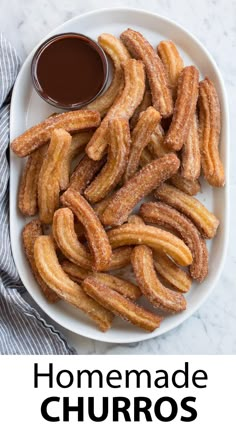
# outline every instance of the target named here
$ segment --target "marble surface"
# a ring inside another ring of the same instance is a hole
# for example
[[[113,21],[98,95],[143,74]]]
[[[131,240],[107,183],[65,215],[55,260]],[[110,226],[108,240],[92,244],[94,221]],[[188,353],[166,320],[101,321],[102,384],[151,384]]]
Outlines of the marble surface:
[[[123,6],[149,10],[158,13],[176,21],[192,32],[206,47],[214,57],[222,73],[227,88],[231,125],[231,134],[232,140],[230,154],[230,194],[231,200],[230,221],[230,240],[224,270],[213,293],[198,312],[174,330],[160,337],[143,342],[125,345],[116,345],[97,342],[78,336],[63,329],[64,333],[80,354],[183,354],[236,354],[236,247],[236,226],[235,222],[236,212],[236,147],[233,141],[236,134],[236,86],[235,82],[236,72],[236,1],[232,0],[149,0],[101,1],[89,0],[85,1],[75,0],[0,0],[1,13],[0,18],[0,28],[15,46],[23,60],[37,42],[55,27],[76,15],[99,8]]]

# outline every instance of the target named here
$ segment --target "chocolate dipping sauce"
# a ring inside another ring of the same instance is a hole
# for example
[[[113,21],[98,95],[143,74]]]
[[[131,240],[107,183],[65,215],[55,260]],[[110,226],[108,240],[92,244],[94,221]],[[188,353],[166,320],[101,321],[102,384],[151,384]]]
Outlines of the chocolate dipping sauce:
[[[86,104],[91,101],[102,92],[106,84],[108,72],[108,66],[106,57],[103,51],[97,43],[86,36],[74,33],[69,33],[55,36],[49,39],[41,45],[35,54],[32,63],[32,75],[33,83],[37,92],[48,102],[62,108],[78,108]]]

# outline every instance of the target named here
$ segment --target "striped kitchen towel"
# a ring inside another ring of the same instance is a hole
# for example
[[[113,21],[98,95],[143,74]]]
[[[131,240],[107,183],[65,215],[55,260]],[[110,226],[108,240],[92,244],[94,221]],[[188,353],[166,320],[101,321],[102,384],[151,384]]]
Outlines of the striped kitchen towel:
[[[10,93],[20,67],[20,62],[14,49],[1,33],[0,35],[0,354],[76,354],[75,350],[69,346],[65,339],[55,327],[54,323],[36,306],[23,286],[16,269],[13,259],[10,246],[9,223],[8,185],[9,177],[8,150],[9,146],[9,123]]]

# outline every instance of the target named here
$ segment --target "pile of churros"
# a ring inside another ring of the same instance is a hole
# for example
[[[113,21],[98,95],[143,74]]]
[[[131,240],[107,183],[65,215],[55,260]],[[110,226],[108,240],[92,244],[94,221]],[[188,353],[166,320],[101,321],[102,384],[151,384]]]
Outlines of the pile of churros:
[[[113,76],[110,84],[103,94],[83,109],[53,115],[25,132],[11,143],[12,150],[19,157],[28,157],[20,180],[18,202],[19,212],[28,217],[37,216],[26,224],[22,234],[24,250],[36,280],[47,300],[52,303],[62,299],[84,312],[104,332],[112,326],[114,316],[118,316],[147,331],[153,332],[168,315],[182,312],[187,306],[185,295],[190,289],[193,280],[201,283],[208,275],[208,255],[206,240],[216,236],[219,220],[195,197],[201,187],[199,179],[201,172],[211,187],[223,187],[225,182],[224,171],[218,150],[221,126],[221,115],[218,97],[213,82],[207,77],[199,82],[199,73],[195,65],[185,66],[176,46],[172,41],[161,41],[156,49],[137,31],[128,28],[118,38],[110,34],[102,34],[97,40],[113,63]],[[153,308],[144,308],[139,301],[143,295]],[[132,269],[132,280],[125,279],[127,269]]]

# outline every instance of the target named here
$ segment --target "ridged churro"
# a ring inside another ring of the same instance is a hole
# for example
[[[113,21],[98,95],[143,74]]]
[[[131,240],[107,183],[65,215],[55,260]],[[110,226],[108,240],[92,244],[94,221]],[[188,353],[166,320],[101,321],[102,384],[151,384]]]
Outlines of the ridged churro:
[[[159,252],[153,251],[153,263],[157,273],[162,279],[166,283],[172,288],[181,292],[185,293],[189,290],[191,286],[192,280],[188,273],[183,270],[178,266],[166,255]],[[128,219],[128,223],[132,224],[145,225],[143,218],[135,214],[131,214]],[[139,246],[134,248],[140,248]]]
[[[38,271],[46,284],[62,299],[78,308],[88,315],[99,327],[103,331],[107,331],[111,326],[113,316],[110,312],[88,296],[86,294],[78,284],[71,280],[63,270],[58,261],[56,254],[54,242],[50,236],[40,236],[35,240],[34,251],[34,258]]]
[[[120,225],[127,220],[128,217],[132,210],[139,201],[153,190],[156,185],[160,184],[177,172],[180,162],[176,155],[172,154],[168,154],[154,161],[147,165],[138,172],[122,187],[115,193],[105,210],[101,218],[102,222],[106,225]]]
[[[74,216],[72,211],[68,208],[61,208],[54,213],[53,224],[52,231],[53,229],[53,236],[55,240],[57,245],[63,254],[72,262],[85,269],[92,270],[94,265],[92,256],[85,246],[79,241],[75,229]],[[130,262],[130,258],[131,248],[121,248],[120,250],[116,250],[112,253],[111,260],[108,267],[109,270],[114,269],[118,269],[126,265]]]
[[[181,158],[181,176],[186,179],[193,182],[199,178],[201,169],[201,158],[199,142],[199,130],[197,114],[195,114],[191,123],[187,137],[186,141],[182,147]]]
[[[130,133],[128,121],[121,118],[117,118],[109,121],[108,141],[109,141],[107,162],[97,176],[87,188],[84,192],[85,197],[92,203],[95,203],[103,199],[120,181],[126,168],[129,154],[130,144]]]
[[[140,306],[131,301],[115,291],[111,289],[105,284],[100,281],[94,277],[87,277],[83,282],[82,286],[86,293],[90,296],[95,300],[104,306],[115,314],[137,326],[138,326],[148,331],[154,331],[158,327],[159,327],[162,319],[159,315],[154,314]]]
[[[201,185],[199,181],[200,180],[194,180],[194,181],[183,178],[183,176],[178,172],[169,179],[168,179],[167,183],[169,183],[177,188],[183,192],[189,195],[194,195],[198,194],[201,190]]]
[[[95,110],[99,112],[102,117],[106,114],[111,105],[112,105],[118,94],[124,87],[124,75],[122,67],[122,63],[129,59],[130,55],[128,51],[122,42],[117,38],[111,34],[103,33],[98,37],[98,41],[100,45],[103,49],[109,56],[113,62],[114,68],[112,80],[110,86],[106,89],[104,93],[89,104],[85,107],[90,110]]]
[[[105,157],[98,161],[91,160],[86,154],[80,161],[77,165],[72,174],[70,178],[69,188],[73,189],[82,194],[87,187],[105,163],[106,159]]]
[[[45,144],[50,140],[53,129],[65,129],[67,132],[74,133],[84,129],[93,128],[97,127],[100,123],[100,116],[98,112],[86,110],[78,110],[76,111],[71,111],[51,116],[42,122],[32,127],[12,141],[11,148],[19,157],[25,157],[41,146]]]
[[[35,263],[34,254],[34,246],[35,242],[38,237],[43,235],[42,226],[40,220],[36,219],[26,224],[23,230],[22,235],[23,244],[24,250],[34,276],[43,294],[47,300],[51,303],[55,303],[59,298],[57,294],[46,284],[39,273]]]
[[[38,207],[38,181],[39,175],[45,154],[47,150],[46,146],[42,146],[42,147],[34,151],[29,157],[24,168],[20,181],[18,196],[18,207],[22,214],[29,216],[33,216],[37,213]]]
[[[110,274],[94,272],[91,272],[80,267],[68,261],[64,261],[61,265],[63,269],[69,276],[73,280],[80,283],[89,276],[93,276],[97,279],[105,284],[110,288],[116,291],[127,298],[133,300],[137,300],[141,296],[141,292],[139,288],[135,285],[128,281]]]
[[[178,81],[179,76],[184,67],[183,59],[181,57],[175,44],[170,40],[162,40],[158,45],[157,50],[158,54],[162,61],[164,65],[168,79],[169,86],[172,91],[173,98],[175,99],[176,97]]]
[[[40,171],[38,182],[38,196],[39,216],[42,223],[49,224],[52,222],[54,212],[59,206],[60,181],[61,177],[63,162],[68,152],[71,142],[71,135],[62,129],[56,129],[52,131],[51,140]]]
[[[85,233],[89,244],[90,250],[93,256],[94,260],[94,270],[98,271],[102,271],[107,269],[111,260],[112,252],[110,244],[106,233],[99,219],[92,208],[86,200],[77,192],[73,190],[68,189],[62,196],[61,198],[63,205],[68,206],[76,216],[83,225],[85,229]]]
[[[197,69],[193,66],[188,66],[183,69],[179,77],[177,92],[177,98],[175,104],[172,120],[164,141],[165,145],[172,150],[177,151],[181,149],[187,138],[189,130],[196,108],[197,101],[198,97],[198,91],[199,73]]]
[[[142,151],[147,145],[149,142],[152,134],[156,128],[158,123],[160,122],[160,115],[158,111],[157,111],[151,106],[145,111],[141,114],[139,119],[136,125],[131,134],[131,147],[128,162],[126,169],[124,178],[126,182],[135,174],[139,166],[139,163]]]
[[[84,245],[79,241],[75,231],[74,222],[74,216],[72,211],[68,208],[61,208],[54,213],[52,231],[53,229],[53,237],[55,240],[57,245],[61,251],[69,260],[85,269],[91,269],[93,261],[91,255]]]
[[[126,46],[130,52],[134,57],[143,61],[144,62],[147,75],[152,95],[152,103],[155,109],[158,110],[163,117],[167,117],[171,115],[173,111],[173,106],[171,94],[170,90],[168,86],[166,72],[162,62],[157,54],[153,48],[148,41],[144,38],[142,34],[132,29],[128,29],[120,35],[122,41]]]
[[[122,92],[118,96],[108,111],[107,115],[104,118],[86,147],[86,152],[91,159],[97,160],[101,159],[104,154],[108,143],[107,138],[108,125],[110,120],[114,118],[123,118],[129,121],[135,110],[142,100],[145,89],[145,74],[143,62],[132,59],[126,61],[123,65],[125,81],[125,85]]]
[[[137,281],[142,292],[153,305],[158,308],[162,310],[170,313],[174,313],[182,311],[186,308],[186,301],[183,295],[165,287],[159,280],[155,271],[153,260],[152,251],[150,248],[144,245],[139,246],[134,248],[132,255],[131,260],[135,275]]]
[[[70,177],[70,171],[71,163],[76,156],[84,150],[85,146],[91,138],[92,134],[91,132],[79,132],[81,133],[74,134],[72,137],[71,144],[69,148],[68,152],[63,161],[62,166],[60,181],[60,188],[62,191],[67,189],[69,185]]]
[[[199,232],[193,223],[181,213],[169,206],[160,202],[156,203],[151,202],[142,204],[140,210],[140,214],[146,223],[157,224],[163,228],[173,231],[178,236],[182,239],[189,248],[192,254],[193,261],[190,267],[190,273],[193,278],[199,281],[203,281],[207,275],[208,271],[208,254],[205,242],[202,238]]]
[[[148,107],[152,105],[151,92],[149,89],[146,89],[141,103],[136,109],[133,115],[130,120],[130,127],[131,131],[135,127],[141,113],[147,109]]]
[[[163,184],[154,193],[155,197],[169,205],[178,210],[190,218],[197,227],[202,235],[204,237],[209,239],[214,237],[216,233],[219,223],[218,218],[205,207],[200,201],[195,198],[188,195],[174,187],[170,185]]]
[[[129,224],[124,224],[120,227],[108,231],[108,237],[112,248],[128,245],[139,245],[144,244],[155,250],[169,255],[177,263],[183,266],[191,265],[192,261],[192,255],[189,249],[181,239],[174,235],[164,230],[147,225],[132,224],[128,223]]]
[[[190,288],[192,283],[192,279],[188,273],[178,266],[167,256],[159,253],[153,252],[154,266],[157,273],[166,284],[175,290],[177,290],[183,293],[188,292]]]
[[[220,187],[224,186],[225,182],[224,168],[219,155],[219,143],[221,127],[221,114],[218,96],[214,85],[209,78],[206,78],[200,82],[199,89],[199,116],[200,138],[201,160],[202,167],[204,176],[209,184],[216,187]]]

